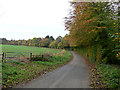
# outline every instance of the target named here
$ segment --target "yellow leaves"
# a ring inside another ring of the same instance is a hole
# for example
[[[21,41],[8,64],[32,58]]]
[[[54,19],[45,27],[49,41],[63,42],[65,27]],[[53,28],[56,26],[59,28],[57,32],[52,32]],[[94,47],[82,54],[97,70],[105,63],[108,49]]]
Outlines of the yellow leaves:
[[[60,41],[57,46],[57,47],[61,47],[62,45],[62,43]]]
[[[120,40],[120,38],[116,37],[115,40]]]
[[[120,35],[120,33],[116,33],[116,35]]]
[[[30,42],[29,45],[30,46],[31,46]]]
[[[94,26],[98,29],[104,29],[108,27],[100,27]]]
[[[95,28],[101,29],[101,27],[97,27]]]
[[[93,32],[94,32],[94,30],[90,30]]]
[[[57,41],[53,41],[49,46],[50,47],[54,46],[56,42]]]
[[[120,40],[120,38],[117,38],[117,40]]]
[[[116,39],[112,40],[114,43],[115,40]]]
[[[95,30],[91,30],[91,32],[93,32],[97,33],[99,31]]]
[[[5,88],[6,88],[6,86],[2,86]]]
[[[112,40],[113,41],[120,40],[120,38],[117,37]]]
[[[102,27],[104,29],[107,27]]]
[[[93,9],[97,9],[99,8],[95,8]]]
[[[115,39],[117,40],[119,38],[116,37]]]
[[[120,53],[119,51],[117,55],[116,53],[116,57],[119,58],[120,58]]]

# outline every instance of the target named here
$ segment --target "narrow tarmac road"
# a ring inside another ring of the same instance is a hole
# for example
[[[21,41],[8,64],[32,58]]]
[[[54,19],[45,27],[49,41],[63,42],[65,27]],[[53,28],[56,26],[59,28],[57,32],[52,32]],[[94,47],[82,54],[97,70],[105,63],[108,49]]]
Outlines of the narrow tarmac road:
[[[77,54],[73,52],[72,51],[73,56],[73,60],[66,65],[51,72],[40,77],[35,80],[30,81],[29,83],[20,87],[21,88],[89,88],[89,82],[88,77],[89,73],[88,72],[88,68],[84,61],[82,57]]]

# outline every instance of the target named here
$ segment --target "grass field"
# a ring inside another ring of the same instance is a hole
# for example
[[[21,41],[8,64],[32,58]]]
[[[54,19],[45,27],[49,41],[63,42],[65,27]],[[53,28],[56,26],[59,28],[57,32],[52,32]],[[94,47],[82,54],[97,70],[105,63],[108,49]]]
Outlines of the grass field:
[[[52,49],[36,47],[23,46],[7,45],[2,45],[3,52],[32,52],[34,55],[43,54],[47,52],[54,54],[56,54],[51,57],[47,58],[50,61],[32,61],[25,63],[17,61],[10,59],[12,60],[7,60],[7,62],[3,62],[2,65],[2,84],[4,88],[7,87],[12,87],[22,82],[31,80],[32,79],[35,77],[46,73],[57,68],[57,67],[61,67],[60,66],[65,64],[72,58],[72,54],[68,51],[63,52],[61,55],[57,55],[57,53],[59,53],[63,51],[64,50]],[[28,55],[26,54],[25,54],[26,56]]]
[[[22,52],[24,55],[28,56],[30,52],[31,53],[36,54],[41,54],[49,52],[50,53],[55,54],[62,51],[63,50],[57,49],[59,50],[53,49],[43,48],[39,47],[25,46],[9,45],[2,45],[2,52]]]

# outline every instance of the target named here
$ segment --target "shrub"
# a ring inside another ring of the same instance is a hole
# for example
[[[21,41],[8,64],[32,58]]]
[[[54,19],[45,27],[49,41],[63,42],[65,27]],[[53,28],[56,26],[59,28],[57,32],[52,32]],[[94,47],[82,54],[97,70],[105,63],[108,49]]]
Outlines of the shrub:
[[[31,61],[45,61],[50,62],[52,61],[47,58],[52,58],[52,56],[48,54],[43,54],[45,55],[33,55],[31,59]]]

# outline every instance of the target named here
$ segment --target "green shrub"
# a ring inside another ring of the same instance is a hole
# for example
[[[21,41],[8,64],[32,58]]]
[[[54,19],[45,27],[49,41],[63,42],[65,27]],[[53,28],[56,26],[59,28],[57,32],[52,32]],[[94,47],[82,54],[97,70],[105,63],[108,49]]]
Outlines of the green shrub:
[[[19,61],[13,60],[8,61],[14,64],[26,65],[25,64],[25,63]]]
[[[108,88],[120,88],[120,70],[119,69],[114,67],[110,65],[98,64],[98,68],[99,72],[103,79],[104,83],[108,86],[110,87]]]
[[[31,59],[31,61],[45,61],[50,62],[52,61],[48,58],[52,58],[52,56],[48,54],[44,54],[42,55],[34,55]]]

